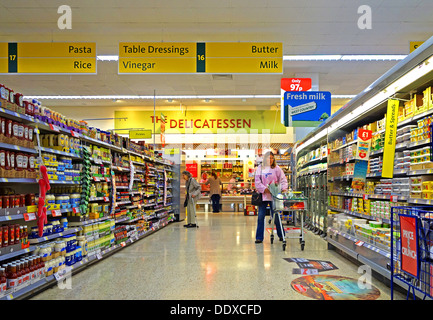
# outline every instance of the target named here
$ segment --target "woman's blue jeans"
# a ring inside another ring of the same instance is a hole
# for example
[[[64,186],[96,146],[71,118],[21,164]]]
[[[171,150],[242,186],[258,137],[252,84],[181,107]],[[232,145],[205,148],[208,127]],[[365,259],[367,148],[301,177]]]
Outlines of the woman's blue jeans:
[[[266,209],[268,205],[270,208],[270,212],[271,216],[269,217],[273,218],[273,212],[272,201],[263,201],[261,205],[259,206],[258,207],[258,221],[256,233],[256,240],[264,241],[264,230],[266,214]],[[277,218],[275,222],[275,224],[277,232],[278,237],[281,238],[283,237],[282,232],[281,233],[282,227],[280,221],[281,219]]]

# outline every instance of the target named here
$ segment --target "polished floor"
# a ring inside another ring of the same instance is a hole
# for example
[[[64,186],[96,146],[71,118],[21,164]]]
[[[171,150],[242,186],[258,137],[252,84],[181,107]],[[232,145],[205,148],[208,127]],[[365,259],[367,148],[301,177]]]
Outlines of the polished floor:
[[[188,300],[203,299],[254,300],[271,299],[312,300],[291,288],[292,280],[299,278],[300,274],[292,274],[292,269],[298,266],[294,263],[289,263],[283,258],[302,258],[331,261],[339,269],[324,272],[320,274],[340,276],[359,279],[358,266],[334,251],[328,250],[326,241],[308,231],[305,237],[305,250],[301,251],[298,239],[287,239],[287,248],[283,252],[281,243],[277,241],[270,245],[269,235],[265,230],[265,241],[260,244],[254,244],[257,217],[228,212],[219,214],[203,213],[198,214],[199,229],[187,229],[183,227],[184,222],[174,223],[104,259],[73,276],[70,288],[61,288],[54,286],[31,298],[33,299],[58,300],[128,299],[165,300],[173,299]],[[380,291],[379,300],[390,300],[390,288],[373,277],[370,283]],[[396,299],[404,299],[397,293]]]

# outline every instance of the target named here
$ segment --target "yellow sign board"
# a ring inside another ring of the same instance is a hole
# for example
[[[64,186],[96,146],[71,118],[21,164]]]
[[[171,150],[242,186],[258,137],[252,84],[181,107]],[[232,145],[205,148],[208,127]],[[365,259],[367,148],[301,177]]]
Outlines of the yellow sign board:
[[[424,41],[410,41],[410,53],[412,52],[424,43]]]
[[[283,73],[283,66],[282,59],[274,58],[206,58],[206,72],[213,73]]]
[[[386,120],[385,133],[383,154],[382,177],[385,178],[393,178],[394,162],[395,152],[396,136],[398,116],[399,100],[395,100],[389,99],[387,106]]]
[[[214,58],[218,57],[223,58],[232,57],[247,58],[245,57],[254,58],[283,58],[283,50],[282,43],[239,42],[213,42],[211,43],[206,43],[206,58]]]
[[[152,130],[130,130],[129,133],[129,138],[132,139],[148,139],[152,138]]]
[[[118,74],[157,73],[283,73],[283,50],[282,43],[241,42],[233,43],[226,42],[204,43],[175,43],[135,42],[131,43],[127,42],[120,42],[119,47]]]
[[[96,43],[77,43],[73,42],[69,43],[64,42],[60,43],[53,42],[43,43],[0,43],[0,73],[37,74],[96,74],[97,70],[96,63]],[[7,67],[3,60],[5,55]]]
[[[195,73],[196,67],[196,62],[194,58],[130,58],[120,58],[119,56],[118,69],[119,74],[128,74],[151,73]]]
[[[280,110],[273,111],[265,110],[256,110],[252,111],[238,110],[194,110],[188,112],[186,115],[180,111],[164,111],[164,115],[166,119],[165,130],[165,134],[204,133],[224,133],[231,134],[254,133],[260,134],[265,133],[286,134],[286,127],[275,119],[280,117]],[[137,128],[141,127],[153,128],[155,119],[156,134],[161,133],[160,128],[161,120],[161,116],[154,116],[153,111],[143,111],[115,111],[114,118],[127,118],[127,120],[115,120],[115,129]]]
[[[179,154],[180,152],[179,148],[165,148],[164,151],[165,154],[168,155],[172,155]]]
[[[20,58],[51,58],[49,57],[58,58],[74,58],[81,57],[96,58],[96,43],[74,43],[52,42],[46,43],[18,43],[18,53]]]
[[[157,57],[166,58],[172,57],[181,58],[195,58],[196,52],[196,43],[183,43],[145,42],[139,42],[129,43],[121,42],[119,45],[119,58],[123,58],[125,57],[130,58],[134,57],[138,58],[149,57],[153,58]]]

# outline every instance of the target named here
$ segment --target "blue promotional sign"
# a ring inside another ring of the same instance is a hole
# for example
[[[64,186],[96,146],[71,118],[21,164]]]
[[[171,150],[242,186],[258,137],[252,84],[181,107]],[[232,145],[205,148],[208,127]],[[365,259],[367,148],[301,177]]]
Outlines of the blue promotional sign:
[[[284,93],[284,115],[285,113],[284,125],[288,127],[290,123],[289,114],[289,107],[290,109],[291,121],[307,121],[318,122],[326,120],[331,114],[331,93],[324,91],[288,91]]]

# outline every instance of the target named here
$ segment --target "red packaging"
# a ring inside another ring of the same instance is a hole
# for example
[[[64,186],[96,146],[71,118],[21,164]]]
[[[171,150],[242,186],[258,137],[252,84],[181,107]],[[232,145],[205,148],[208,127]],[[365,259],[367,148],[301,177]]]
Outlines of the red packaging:
[[[27,170],[28,168],[28,159],[29,155],[25,153],[23,153],[22,162],[22,170]]]
[[[5,164],[5,168],[6,170],[10,170],[11,169],[10,154],[11,152],[8,150],[6,150],[5,153],[5,160],[6,160]]]
[[[10,152],[10,168],[11,170],[15,170],[16,166],[16,156],[15,152],[10,151],[9,154]]]
[[[12,132],[11,136],[17,139],[19,139],[19,123],[14,121],[13,120],[12,127]]]
[[[19,140],[23,140],[24,138],[24,125],[22,123],[18,123],[17,126],[18,131],[17,132],[17,137]]]
[[[2,246],[3,243],[3,229],[4,228],[0,227],[0,249],[3,245]]]
[[[9,208],[9,197],[8,195],[4,195],[3,197],[2,195],[2,208]]]
[[[9,119],[7,119],[6,122],[6,127],[5,136],[7,137],[11,137],[12,135],[12,125],[13,121]]]
[[[35,156],[33,155],[29,155],[28,160],[28,169],[30,172],[34,172],[35,170]]]
[[[28,133],[28,140],[31,142],[33,142],[33,135],[34,131],[32,130],[35,130],[31,127],[27,127],[29,128]]]
[[[25,141],[29,141],[29,127],[27,125],[23,125],[24,131],[24,139]]]
[[[14,195],[13,198],[13,207],[16,208],[20,207],[20,195]]]
[[[23,107],[24,107],[23,95],[20,93],[15,93],[14,99],[15,97],[15,102],[18,106]]]
[[[23,161],[23,153],[19,152],[17,152],[16,155],[16,160],[15,158],[16,166],[16,170],[18,171],[22,171],[23,167],[22,169]]]
[[[2,84],[0,84],[0,98],[5,100],[7,99],[6,94],[6,89],[4,85]]]
[[[9,225],[8,228],[9,242],[8,240],[9,245],[13,245],[15,241],[15,225]]]
[[[4,150],[0,150],[0,166],[3,170],[5,168],[6,162],[6,151]]]
[[[5,131],[5,119],[1,117],[0,118],[0,134],[3,135],[4,135]]]
[[[19,224],[15,224],[15,244],[21,243],[20,242],[20,226]]]
[[[25,194],[21,194],[20,197],[20,205],[18,206],[22,207],[25,207],[26,205],[26,196]]]
[[[2,227],[3,231],[3,242],[2,246],[4,247],[7,247],[9,244],[9,238],[8,227],[6,226],[4,226]]]
[[[8,99],[10,103],[14,104],[15,102],[15,95],[13,90],[11,89],[9,89],[9,95]]]

